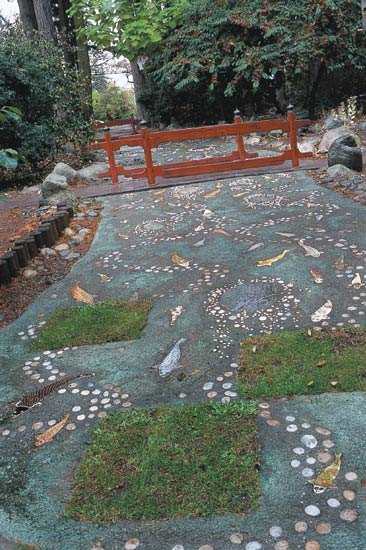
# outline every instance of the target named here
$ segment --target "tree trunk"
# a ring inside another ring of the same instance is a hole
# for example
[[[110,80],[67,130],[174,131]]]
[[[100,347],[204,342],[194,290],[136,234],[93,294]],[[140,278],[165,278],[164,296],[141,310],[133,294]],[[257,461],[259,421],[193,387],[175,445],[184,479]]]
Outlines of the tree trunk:
[[[361,0],[362,18],[363,28],[366,32],[366,0]]]
[[[130,62],[130,66],[133,79],[134,90],[137,108],[137,114],[139,119],[143,120],[147,120],[147,112],[145,108],[139,103],[139,94],[143,91],[145,78],[144,78],[143,71],[140,71],[137,64]]]
[[[275,91],[275,96],[278,109],[283,114],[285,113],[288,104],[288,100],[286,94],[286,79],[284,71],[278,70],[275,75],[274,79]]]
[[[18,0],[18,4],[19,8],[20,16],[24,30],[27,32],[37,29],[37,21],[32,0]]]
[[[67,10],[70,8],[70,4],[69,0],[58,0],[58,26],[60,33],[59,39],[61,44],[64,51],[65,59],[72,67],[77,67],[77,61],[75,51],[76,44],[74,24],[73,23],[73,19],[67,14]]]
[[[44,34],[48,40],[55,42],[57,41],[56,29],[54,23],[52,16],[51,4],[49,0],[33,0],[34,11],[36,16],[38,30]]]
[[[311,61],[309,65],[309,78],[308,91],[306,100],[305,105],[308,109],[310,119],[314,119],[315,115],[315,111],[316,97],[320,82],[326,71],[326,67],[324,63],[320,61]]]
[[[83,108],[83,116],[85,120],[89,120],[92,114],[92,86],[90,62],[87,45],[87,39],[77,33],[77,29],[83,27],[84,25],[83,21],[76,15],[74,15],[74,24],[76,41],[77,63],[81,79],[84,87],[81,91],[81,96]]]

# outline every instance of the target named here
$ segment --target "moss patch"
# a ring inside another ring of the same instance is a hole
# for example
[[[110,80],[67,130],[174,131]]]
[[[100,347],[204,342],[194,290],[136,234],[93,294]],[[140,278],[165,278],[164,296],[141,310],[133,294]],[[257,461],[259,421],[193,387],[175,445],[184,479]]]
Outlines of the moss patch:
[[[366,329],[352,329],[351,330],[318,332],[285,332],[274,335],[247,339],[241,344],[241,358],[238,379],[239,392],[242,397],[284,396],[330,392],[366,390]]]
[[[146,323],[151,306],[151,301],[128,302],[119,300],[120,301],[103,302],[95,304],[89,304],[77,307],[58,309],[45,325],[37,338],[32,341],[29,348],[33,351],[57,348],[73,345],[95,344],[123,340],[131,340],[139,338]]]
[[[252,402],[234,402],[226,405],[215,403],[173,408],[142,409],[116,413],[100,423],[94,433],[94,441],[80,465],[74,483],[74,490],[66,511],[67,518],[107,523],[120,519],[149,520],[240,513],[255,509],[258,505],[259,485],[257,470],[259,447],[255,423],[256,405]]]

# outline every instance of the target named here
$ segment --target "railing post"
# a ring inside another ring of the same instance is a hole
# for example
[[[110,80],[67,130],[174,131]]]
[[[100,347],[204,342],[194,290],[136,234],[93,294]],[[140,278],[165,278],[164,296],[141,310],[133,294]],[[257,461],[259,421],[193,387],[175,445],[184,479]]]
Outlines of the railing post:
[[[147,122],[144,120],[140,122],[141,133],[143,138],[144,145],[144,154],[145,158],[146,170],[149,186],[155,186],[155,179],[153,162],[150,144],[149,135],[149,131],[147,127]]]
[[[105,149],[107,153],[111,176],[112,182],[114,184],[118,184],[118,176],[114,157],[114,153],[112,145],[112,140],[110,132],[110,128],[104,128],[105,148]]]
[[[135,119],[133,114],[131,114],[130,121],[131,121],[132,133],[134,134],[138,133],[136,131],[136,126]]]
[[[297,142],[297,132],[295,123],[295,119],[294,108],[292,105],[288,105],[287,110],[287,116],[289,127],[289,131],[291,158],[293,167],[299,167],[299,162]]]
[[[243,142],[243,135],[238,133],[236,137],[237,144],[239,156],[240,160],[245,160],[247,157]],[[237,108],[234,112],[234,124],[239,124],[243,122],[238,109]]]

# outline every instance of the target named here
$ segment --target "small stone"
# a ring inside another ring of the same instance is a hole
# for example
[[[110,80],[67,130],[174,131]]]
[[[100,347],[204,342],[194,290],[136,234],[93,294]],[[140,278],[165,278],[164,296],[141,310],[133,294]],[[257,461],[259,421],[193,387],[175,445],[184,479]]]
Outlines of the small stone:
[[[347,472],[345,475],[345,479],[349,481],[354,481],[356,480],[358,476],[357,475],[355,472]]]
[[[129,539],[125,544],[124,548],[126,549],[124,550],[136,550],[140,544],[140,543],[139,539],[135,538],[131,539]]]
[[[33,424],[32,427],[35,430],[41,429],[43,426],[43,422],[37,422]]]
[[[260,550],[262,549],[262,545],[259,542],[253,541],[247,544],[245,548],[247,550]]]
[[[267,420],[267,423],[268,425],[276,427],[281,425],[281,422],[277,420]]]
[[[316,427],[315,430],[318,433],[322,435],[327,436],[331,434],[332,433],[328,430],[320,427]]]
[[[301,521],[294,523],[294,529],[299,533],[303,533],[307,531],[308,527],[306,522]]]
[[[97,212],[92,210],[91,212],[90,210],[87,214],[88,219],[89,218],[93,218],[98,217],[98,213]]]
[[[259,417],[268,418],[271,416],[271,412],[268,410],[262,410],[258,415]]]
[[[294,468],[296,468],[300,466],[300,461],[298,460],[292,460],[291,462],[291,466]]]
[[[240,544],[242,543],[244,538],[242,534],[240,533],[232,533],[230,537],[230,541],[234,544]]]
[[[298,448],[294,448],[293,451],[295,454],[300,455],[304,454],[305,450],[303,448],[297,447]]]
[[[343,493],[344,498],[349,501],[354,501],[356,497],[356,493],[350,490],[345,490]]]
[[[199,550],[214,550],[214,548],[210,545],[204,545],[200,547]]]
[[[295,432],[299,429],[298,428],[296,425],[292,424],[291,424],[286,427],[286,430],[291,433]]]
[[[339,500],[334,498],[331,498],[327,500],[327,502],[328,506],[332,508],[336,508],[340,506],[341,504]]]
[[[260,403],[258,406],[260,407],[258,408],[267,409],[271,406],[268,403],[264,402]]]
[[[316,455],[317,460],[321,463],[326,463],[330,461],[332,457],[329,453],[325,452],[321,452]]]
[[[56,251],[55,250],[50,248],[45,247],[40,249],[40,254],[43,256],[56,255]]]
[[[271,536],[274,538],[278,538],[282,535],[283,529],[279,526],[272,526],[269,531]]]
[[[30,269],[25,269],[25,271],[23,273],[24,277],[29,278],[33,278],[38,275],[38,272],[36,270]]]
[[[340,518],[344,521],[350,523],[356,521],[358,517],[358,512],[355,510],[349,509],[345,509],[340,512]]]
[[[312,477],[314,474],[314,470],[310,468],[304,468],[302,471],[302,475],[307,478]]]
[[[293,422],[295,421],[295,417],[293,416],[287,416],[286,415],[285,420],[289,422]]]
[[[309,434],[305,434],[301,439],[301,443],[307,447],[312,449],[316,447],[318,443],[316,439],[313,435]]]
[[[184,550],[184,546],[179,544],[177,545],[176,545],[171,549],[174,550]]]
[[[313,505],[308,505],[304,510],[307,515],[314,517],[318,516],[321,513],[319,508],[317,506]]]
[[[214,384],[213,382],[208,382],[204,384],[203,389],[204,391],[211,390],[213,388]]]
[[[319,523],[316,527],[316,531],[320,534],[326,534],[330,533],[331,529],[331,524],[329,523]]]
[[[63,243],[59,244],[55,246],[54,245],[54,250],[59,251],[67,250],[69,249],[69,245],[66,243]]]
[[[308,457],[306,460],[307,463],[311,465],[315,464],[316,463],[316,459],[312,457]]]
[[[287,550],[289,549],[289,545],[287,541],[283,540],[278,542],[277,542],[274,547],[275,550]]]
[[[323,446],[326,448],[330,448],[334,447],[335,443],[331,440],[324,440],[323,442]]]
[[[320,550],[321,548],[320,544],[316,541],[307,541],[305,545],[305,550]]]
[[[74,231],[71,228],[67,227],[66,227],[64,231],[64,235],[70,237],[74,235]]]

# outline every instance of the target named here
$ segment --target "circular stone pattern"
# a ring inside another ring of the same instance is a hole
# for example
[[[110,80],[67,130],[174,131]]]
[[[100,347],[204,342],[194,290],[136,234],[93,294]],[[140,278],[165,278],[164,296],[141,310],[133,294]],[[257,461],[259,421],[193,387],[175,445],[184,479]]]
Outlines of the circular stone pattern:
[[[140,543],[139,539],[135,538],[131,539],[129,539],[125,544],[124,548],[126,549],[124,550],[136,550],[140,544]]]
[[[356,521],[358,516],[358,512],[355,510],[349,509],[345,509],[340,512],[340,518],[344,521],[350,523]]]
[[[314,517],[315,517],[321,514],[320,510],[317,506],[313,505],[307,505],[304,510],[307,515]]]
[[[259,309],[263,309],[272,305],[273,299],[278,293],[277,285],[270,283],[264,283],[258,282],[247,284],[243,283],[236,286],[225,291],[220,301],[222,306],[232,313],[237,313],[246,310],[250,315]]]

